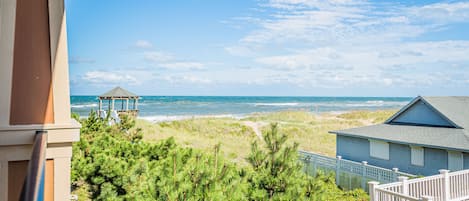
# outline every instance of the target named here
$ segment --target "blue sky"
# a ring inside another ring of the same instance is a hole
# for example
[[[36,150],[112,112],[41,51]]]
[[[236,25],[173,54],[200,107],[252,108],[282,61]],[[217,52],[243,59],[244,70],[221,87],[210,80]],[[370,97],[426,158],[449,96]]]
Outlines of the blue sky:
[[[155,0],[66,0],[71,90],[72,95],[93,95],[102,93],[118,85],[142,95],[226,95],[311,96],[405,96],[428,95],[469,95],[469,1],[388,1],[342,0],[323,1],[319,0],[241,0],[237,1],[221,0],[173,0],[169,1]]]

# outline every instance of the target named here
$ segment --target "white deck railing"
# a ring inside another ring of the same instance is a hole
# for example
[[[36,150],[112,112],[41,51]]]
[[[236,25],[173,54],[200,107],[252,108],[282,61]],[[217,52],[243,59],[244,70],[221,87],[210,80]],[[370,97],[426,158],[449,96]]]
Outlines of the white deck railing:
[[[304,164],[305,171],[311,175],[315,175],[318,169],[331,171],[335,172],[336,180],[336,184],[346,189],[363,188],[361,189],[367,190],[367,181],[377,181],[384,183],[397,182],[399,176],[414,177],[417,176],[398,171],[398,168],[388,169],[370,165],[366,161],[358,162],[342,159],[341,155],[334,158],[304,151],[299,151],[299,158]],[[351,182],[353,177],[360,178],[355,182]]]
[[[469,200],[469,170],[458,171],[450,173],[448,170],[440,170],[440,174],[426,177],[408,180],[407,177],[400,177],[398,182],[390,183],[381,185],[377,182],[369,182],[370,196],[370,201],[460,201]]]

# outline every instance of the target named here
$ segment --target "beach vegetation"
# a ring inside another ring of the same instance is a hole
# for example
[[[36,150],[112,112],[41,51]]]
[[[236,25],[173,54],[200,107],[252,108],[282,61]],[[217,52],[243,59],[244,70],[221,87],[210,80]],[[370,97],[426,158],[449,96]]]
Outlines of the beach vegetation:
[[[167,122],[157,122],[155,123],[140,119],[136,120],[136,126],[142,129],[144,140],[154,142],[173,137],[176,142],[184,146],[208,151],[217,144],[221,144],[223,148],[222,153],[227,158],[241,165],[248,165],[246,159],[249,155],[250,145],[253,140],[259,140],[259,143],[265,143],[260,139],[265,132],[269,131],[271,123],[277,123],[279,131],[288,136],[288,142],[298,142],[298,149],[335,157],[336,141],[335,135],[329,133],[329,131],[369,125],[376,123],[381,123],[395,112],[394,110],[372,111],[355,111],[343,113],[324,113],[316,114],[308,111],[288,110],[270,113],[256,113],[240,119],[228,118],[195,118],[183,120]]]
[[[109,125],[107,121],[99,118],[92,112],[88,118],[80,120],[82,124],[80,141],[73,145],[72,168],[72,182],[74,193],[79,194],[79,200],[367,200],[367,195],[362,190],[344,191],[335,186],[333,176],[322,174],[312,177],[304,173],[297,157],[298,144],[290,143],[288,135],[281,133],[281,124],[268,126],[269,130],[264,133],[263,138],[251,143],[247,159],[249,165],[243,166],[226,159],[222,153],[223,145],[217,144],[209,149],[199,149],[182,146],[172,137],[156,141],[148,141],[140,136],[144,135],[143,130],[135,128],[135,122],[131,117],[118,124]],[[188,130],[194,129],[185,125],[177,125]]]
[[[369,111],[365,111],[361,110],[363,111],[353,111],[341,114],[337,116],[339,118],[353,120],[358,120],[365,121],[368,123],[376,124],[378,123],[382,123],[389,118],[398,111],[394,110],[385,110]]]

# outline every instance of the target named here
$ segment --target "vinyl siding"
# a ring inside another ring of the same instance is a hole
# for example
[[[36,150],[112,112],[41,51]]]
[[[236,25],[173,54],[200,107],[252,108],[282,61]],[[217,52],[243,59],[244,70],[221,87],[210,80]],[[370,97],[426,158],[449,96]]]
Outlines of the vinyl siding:
[[[339,135],[337,137],[337,155],[339,155],[346,159],[359,162],[366,161],[371,165],[382,167],[389,169],[396,167],[401,171],[417,175],[431,175],[438,174],[438,169],[447,169],[447,165],[448,159],[446,150],[435,149],[431,148],[424,148],[424,166],[411,165],[411,150],[410,146],[402,144],[389,143],[389,160],[386,160],[370,157],[369,148],[370,147],[368,139],[351,137]],[[469,160],[464,160],[465,168],[469,167]],[[469,154],[465,154],[465,158],[469,159]]]
[[[469,153],[464,153],[464,169],[469,169]]]

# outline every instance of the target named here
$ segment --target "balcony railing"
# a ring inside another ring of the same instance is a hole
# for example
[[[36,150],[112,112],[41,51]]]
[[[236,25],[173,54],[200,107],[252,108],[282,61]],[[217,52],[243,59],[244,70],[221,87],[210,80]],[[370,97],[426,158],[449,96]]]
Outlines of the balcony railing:
[[[401,177],[399,182],[379,185],[379,182],[369,182],[370,190],[370,200],[373,201],[458,201],[469,200],[469,170],[465,170],[449,173],[449,170],[440,170],[440,174],[426,177],[408,180],[406,177]]]
[[[47,143],[47,131],[37,131],[34,139],[32,151],[31,158],[28,164],[27,174],[22,190],[20,198],[21,201],[35,201],[44,199],[40,195],[40,188],[43,183],[42,179],[44,175],[45,160]]]

